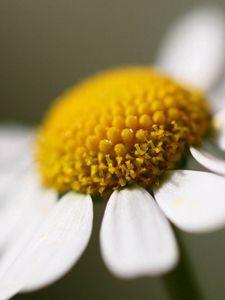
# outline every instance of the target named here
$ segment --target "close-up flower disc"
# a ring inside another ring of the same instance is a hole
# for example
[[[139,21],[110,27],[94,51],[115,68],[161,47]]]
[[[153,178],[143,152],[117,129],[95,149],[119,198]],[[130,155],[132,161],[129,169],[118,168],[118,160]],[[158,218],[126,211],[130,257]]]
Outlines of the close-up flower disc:
[[[100,73],[82,82],[59,97],[46,116],[40,129],[37,144],[36,159],[44,184],[54,188],[60,192],[64,192],[71,189],[79,192],[91,194],[100,194],[109,193],[118,188],[135,183],[145,187],[151,184],[158,184],[159,178],[163,171],[174,168],[185,152],[188,146],[201,143],[203,137],[209,128],[211,119],[208,107],[203,95],[198,91],[187,89],[171,79],[147,67],[127,67]]]

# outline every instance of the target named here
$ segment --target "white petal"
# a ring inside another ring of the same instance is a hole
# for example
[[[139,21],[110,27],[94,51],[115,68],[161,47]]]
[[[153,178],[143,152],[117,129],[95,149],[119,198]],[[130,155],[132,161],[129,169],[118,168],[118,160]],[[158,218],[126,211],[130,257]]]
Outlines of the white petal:
[[[187,232],[205,232],[217,229],[225,224],[225,201],[224,197],[225,193],[225,179],[221,176],[210,173],[195,171],[180,170],[176,171],[172,171],[168,172],[168,180],[161,185],[160,189],[155,189],[154,194],[159,205],[168,218],[177,226]]]
[[[32,169],[36,168],[33,162],[33,146],[34,134],[31,130],[18,127],[13,127],[5,126],[7,127],[0,126],[0,202],[4,192],[7,187],[9,192],[14,189],[21,177],[25,173],[27,169]]]
[[[175,239],[172,231],[170,225],[157,206],[153,198],[147,191],[140,187],[133,187],[114,192],[110,198],[108,203],[106,209],[101,228],[100,239],[101,249],[104,261],[110,270],[117,276],[130,278],[143,275],[157,275],[168,271],[174,267],[178,258],[178,253]]]
[[[32,160],[30,154],[25,153],[22,158],[22,156],[21,155],[21,160],[16,162],[17,163],[13,164],[10,163],[3,167],[0,167],[0,203],[1,201],[2,195],[6,192],[11,191],[17,184],[19,179],[20,182],[21,176],[23,177],[23,174],[25,174],[27,170],[35,167],[32,162]]]
[[[225,33],[225,20],[223,12],[219,7],[209,5],[201,7],[190,12],[180,18],[169,31],[162,44],[161,51],[159,51],[156,61],[156,65],[159,66],[159,69],[175,77],[178,81],[182,81],[187,84],[204,90],[212,87],[222,74],[224,69]]]
[[[11,297],[22,289],[31,290],[39,288],[49,284],[56,280],[65,274],[79,258],[86,247],[91,233],[93,216],[92,199],[88,196],[82,195],[71,192],[63,197],[55,206],[29,243],[11,265],[7,272],[3,275],[0,281],[0,291],[1,297],[6,298]]]
[[[81,195],[73,192],[69,192],[57,203],[39,229],[28,244],[0,280],[0,293],[1,297],[6,298],[12,297],[23,288],[27,290],[36,289],[48,285],[65,274],[79,258],[86,247],[91,233],[93,216],[92,200],[89,196]]]
[[[3,247],[0,260],[0,278],[1,278],[13,262],[18,255],[22,252],[24,247],[28,244],[32,236],[43,221],[56,202],[57,198],[57,194],[53,191],[49,189],[45,189],[40,187],[33,190],[33,194],[30,195],[30,201],[24,205],[20,205],[23,207],[19,211],[19,217],[10,220],[14,224],[13,229],[13,233],[7,241],[6,247]]]
[[[216,131],[216,135],[214,139],[214,141],[221,149],[225,151],[225,109],[223,109],[216,114],[214,118],[214,124]],[[225,98],[224,101],[225,103]]]
[[[212,171],[221,175],[225,175],[225,159],[222,159],[213,155],[204,149],[204,147],[201,147],[197,148],[191,147],[190,150],[191,153],[196,160],[202,165],[206,168]]]
[[[210,104],[215,113],[216,112],[224,108],[225,104],[225,73],[224,76],[220,83],[219,84],[216,88],[209,92],[208,97],[209,100],[210,98]]]
[[[11,126],[7,125],[8,126],[0,126],[0,167],[2,168],[6,166],[7,168],[7,164],[15,164],[20,162],[21,160],[21,156],[22,154],[22,159],[25,154],[30,152],[32,145],[34,137],[34,133],[31,129],[20,126],[12,125]]]
[[[10,239],[14,231],[17,226],[17,222],[21,219],[21,215],[23,215],[27,208],[34,204],[38,200],[39,194],[38,192],[41,188],[38,180],[35,175],[32,168],[31,168],[21,173],[18,173],[14,178],[11,184],[7,185],[5,189],[1,188],[0,199],[0,245],[4,244],[8,240]]]

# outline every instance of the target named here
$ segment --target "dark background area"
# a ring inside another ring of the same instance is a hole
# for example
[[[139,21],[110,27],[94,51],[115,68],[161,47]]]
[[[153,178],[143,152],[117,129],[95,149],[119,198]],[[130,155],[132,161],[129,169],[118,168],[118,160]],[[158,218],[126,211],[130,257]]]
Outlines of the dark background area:
[[[96,0],[5,0],[0,0],[0,122],[11,121],[30,125],[37,124],[53,99],[65,89],[87,75],[102,69],[125,64],[152,64],[161,39],[170,23],[179,15],[195,5],[202,3],[211,3],[208,1],[154,0],[116,0],[112,1]],[[111,276],[105,268],[101,260],[98,242],[98,232],[104,208],[104,203],[97,203],[95,207],[94,232],[87,250],[73,270],[62,279],[53,285],[35,293],[16,296],[16,300],[29,299],[62,299],[95,300],[110,299],[117,300],[128,299],[132,300],[139,299],[168,300],[167,293],[161,278],[143,278],[135,280],[122,281]],[[224,254],[225,242],[225,229],[214,233],[199,235],[180,234],[188,253],[199,284],[204,292],[205,300],[225,300],[225,258]],[[224,0],[218,1],[211,1],[221,5],[221,9],[225,9]]]

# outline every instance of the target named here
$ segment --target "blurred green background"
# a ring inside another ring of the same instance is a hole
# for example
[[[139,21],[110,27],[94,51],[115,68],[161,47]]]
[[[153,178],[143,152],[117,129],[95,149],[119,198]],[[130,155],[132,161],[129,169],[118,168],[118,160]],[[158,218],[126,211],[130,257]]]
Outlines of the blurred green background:
[[[137,1],[127,0],[116,0],[112,1],[102,0],[11,0],[0,1],[0,121],[10,121],[28,124],[37,124],[53,99],[65,89],[90,73],[109,67],[134,63],[148,64],[153,62],[160,40],[169,24],[179,15],[195,5],[201,3],[210,3],[209,1],[171,0],[141,0]],[[111,276],[105,268],[101,260],[98,242],[99,227],[104,210],[104,203],[97,203],[95,208],[94,233],[87,250],[73,270],[62,279],[53,285],[40,291],[23,295],[18,295],[14,299],[89,299],[96,300],[109,299],[118,300],[127,299],[131,300],[140,299],[167,300],[168,296],[160,278],[147,278],[125,281],[119,280]],[[191,235],[180,233],[190,257],[190,260],[200,286],[203,290],[205,299],[210,300],[225,300],[225,229],[218,232],[201,235]],[[221,4],[221,9],[225,9],[224,0],[218,1],[211,2]]]

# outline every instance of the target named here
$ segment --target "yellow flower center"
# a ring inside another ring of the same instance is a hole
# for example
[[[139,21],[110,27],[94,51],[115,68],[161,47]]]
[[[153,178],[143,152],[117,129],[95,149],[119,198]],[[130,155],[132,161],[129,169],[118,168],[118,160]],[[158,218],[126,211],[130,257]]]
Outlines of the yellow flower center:
[[[210,116],[207,105],[202,95],[195,91],[187,90],[169,78],[160,74],[153,70],[146,67],[127,67],[98,74],[71,89],[58,99],[47,115],[39,133],[36,156],[44,184],[62,192],[72,189],[80,192],[92,194],[101,194],[134,183],[144,186],[151,184],[157,184],[159,177],[163,171],[174,168],[176,163],[190,144],[200,143],[202,138],[209,126]]]

